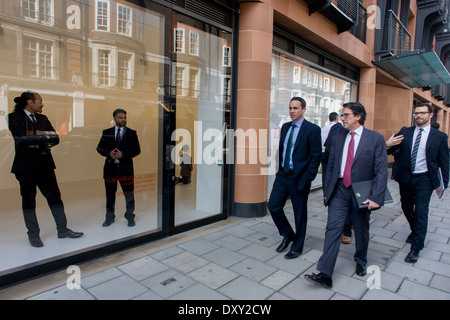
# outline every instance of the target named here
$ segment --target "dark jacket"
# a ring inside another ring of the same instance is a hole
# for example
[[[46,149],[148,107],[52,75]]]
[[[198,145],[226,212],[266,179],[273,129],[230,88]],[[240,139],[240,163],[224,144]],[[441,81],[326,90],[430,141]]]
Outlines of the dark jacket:
[[[103,176],[104,178],[117,177],[133,177],[134,175],[133,158],[140,154],[141,150],[136,131],[127,127],[124,133],[120,143],[117,147],[122,153],[122,158],[117,166],[114,161],[110,156],[110,152],[116,148],[115,127],[113,127],[103,131],[102,136],[97,147],[97,152],[106,158],[105,160]]]
[[[17,112],[13,112],[8,115],[9,128],[15,141],[15,156],[12,167],[11,172],[17,174],[24,174],[36,172],[40,170],[55,169],[55,164],[50,151],[50,147],[59,144],[59,136],[53,135],[49,139],[44,135],[34,135],[31,119],[26,114],[23,110]],[[44,115],[35,113],[37,124],[37,130],[42,131],[47,131],[56,132],[47,117]],[[37,148],[30,148],[30,146],[37,146]]]

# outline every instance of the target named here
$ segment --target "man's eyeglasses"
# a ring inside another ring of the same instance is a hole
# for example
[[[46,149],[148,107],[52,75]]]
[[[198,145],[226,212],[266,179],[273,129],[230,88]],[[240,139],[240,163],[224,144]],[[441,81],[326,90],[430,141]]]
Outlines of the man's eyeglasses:
[[[343,118],[347,118],[351,115],[355,113],[344,113],[339,115],[341,116],[339,117]]]
[[[413,112],[413,116],[421,115],[424,116],[430,113],[431,112]]]

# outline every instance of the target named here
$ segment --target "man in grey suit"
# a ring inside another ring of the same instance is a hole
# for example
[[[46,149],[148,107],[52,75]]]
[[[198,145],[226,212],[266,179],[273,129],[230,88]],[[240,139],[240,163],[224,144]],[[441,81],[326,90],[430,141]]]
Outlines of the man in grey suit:
[[[355,233],[356,247],[354,258],[356,265],[356,274],[363,277],[366,273],[367,255],[369,236],[369,229],[370,211],[380,208],[384,203],[384,197],[387,185],[388,172],[386,147],[384,137],[380,134],[363,127],[367,114],[363,105],[359,103],[346,103],[343,107],[343,112],[341,116],[345,130],[334,136],[331,147],[324,187],[324,202],[328,207],[328,220],[326,230],[323,254],[319,260],[317,267],[319,274],[305,275],[306,279],[318,284],[328,287],[332,287],[332,278],[347,214],[351,214]],[[363,202],[368,208],[359,209],[352,188],[352,183],[372,180],[372,192],[368,199]]]

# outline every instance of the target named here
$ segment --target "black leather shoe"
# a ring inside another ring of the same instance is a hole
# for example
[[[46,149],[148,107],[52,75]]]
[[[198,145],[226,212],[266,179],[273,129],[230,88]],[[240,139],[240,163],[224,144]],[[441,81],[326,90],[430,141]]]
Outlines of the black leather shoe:
[[[301,255],[302,253],[302,251],[297,251],[291,250],[284,256],[286,260],[287,259],[294,259]]]
[[[102,225],[103,227],[107,227],[111,225],[113,222],[114,224],[114,219],[110,220],[105,220],[103,224]]]
[[[279,253],[285,250],[294,239],[294,235],[292,233],[290,236],[284,237],[280,245],[277,247],[276,252],[280,252]]]
[[[128,227],[132,227],[136,225],[135,220],[133,219],[129,220],[128,221],[128,225],[127,223]]]
[[[37,237],[29,237],[29,243],[32,245],[30,246],[37,247],[43,247],[44,244],[43,243],[39,236],[35,236]]]
[[[332,278],[321,272],[319,274],[305,275],[304,278],[314,283],[325,287],[330,288],[332,287]]]
[[[357,262],[355,272],[358,276],[362,276],[361,277],[366,275],[367,273],[367,271],[366,266],[358,263]]]
[[[80,232],[75,232],[69,229],[68,228],[65,232],[59,233],[58,234],[58,238],[78,238],[84,235],[84,233]]]
[[[407,256],[406,257],[404,261],[408,263],[414,263],[418,261],[419,251],[415,250],[411,250]]]

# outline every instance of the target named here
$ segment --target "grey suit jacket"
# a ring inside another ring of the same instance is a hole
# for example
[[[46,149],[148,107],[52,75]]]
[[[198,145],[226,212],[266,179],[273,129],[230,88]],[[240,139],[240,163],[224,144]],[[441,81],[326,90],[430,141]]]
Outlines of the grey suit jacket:
[[[364,127],[361,137],[354,159],[351,172],[352,183],[362,181],[373,180],[372,189],[372,193],[369,199],[380,205],[384,205],[384,198],[387,185],[388,173],[387,155],[384,137],[380,134]],[[328,205],[333,193],[339,178],[344,145],[348,130],[343,130],[335,135],[332,142],[324,185],[325,204]]]

